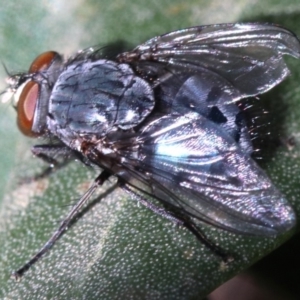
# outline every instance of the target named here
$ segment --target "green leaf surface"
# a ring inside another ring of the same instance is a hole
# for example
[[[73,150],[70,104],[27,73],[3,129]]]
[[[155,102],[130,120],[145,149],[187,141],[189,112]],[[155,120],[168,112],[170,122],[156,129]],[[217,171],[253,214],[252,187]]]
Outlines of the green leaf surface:
[[[274,240],[237,235],[205,225],[203,229],[208,237],[234,256],[234,261],[226,266],[188,231],[178,227],[142,207],[119,190],[114,188],[115,181],[111,180],[99,192],[96,197],[48,254],[40,261],[18,283],[10,278],[10,273],[28,260],[43,244],[57,227],[70,208],[83,193],[98,173],[88,169],[80,163],[74,162],[52,174],[48,178],[32,181],[27,181],[46,167],[43,163],[32,157],[30,150],[31,145],[44,142],[27,139],[20,134],[15,123],[16,116],[11,105],[6,103],[0,106],[0,271],[0,299],[201,299],[214,289],[270,252],[292,235],[296,230]],[[269,0],[263,2],[222,0],[204,1],[105,1],[19,1],[2,2],[0,9],[0,58],[9,70],[15,72],[27,70],[32,60],[43,51],[54,50],[69,55],[80,49],[93,45],[106,45],[112,42],[124,40],[130,45],[135,46],[156,35],[186,27],[198,25],[245,21],[257,21],[278,23],[300,35],[300,1]],[[262,145],[262,164],[274,182],[294,207],[298,217],[300,213],[299,191],[300,123],[300,61],[289,59],[292,76],[261,99],[258,104],[269,111],[271,123],[267,129],[274,136],[280,137],[281,143],[270,150],[268,146],[269,137]],[[6,77],[4,70],[0,70],[1,79]],[[6,87],[3,79],[1,90]]]

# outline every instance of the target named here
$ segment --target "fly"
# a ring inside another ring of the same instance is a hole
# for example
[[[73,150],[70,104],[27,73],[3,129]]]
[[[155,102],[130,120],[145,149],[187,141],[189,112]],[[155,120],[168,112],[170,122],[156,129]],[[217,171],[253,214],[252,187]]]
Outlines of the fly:
[[[300,57],[300,43],[293,33],[276,25],[241,23],[192,27],[152,38],[131,51],[119,54],[112,60],[104,58],[99,51],[91,48],[80,52],[65,61],[58,52],[51,51],[43,53],[34,60],[27,72],[10,76],[8,90],[16,95],[17,124],[23,134],[33,137],[43,137],[57,142],[33,146],[32,153],[51,164],[59,164],[57,157],[75,156],[88,165],[99,167],[103,170],[38,253],[12,275],[18,279],[51,248],[96,189],[111,176],[116,176],[120,188],[155,213],[187,228],[202,242],[225,261],[229,258],[223,251],[206,238],[198,226],[202,222],[239,234],[247,234],[264,237],[275,237],[291,229],[295,224],[295,214],[285,198],[251,157],[253,149],[246,123],[236,101],[264,93],[282,81],[289,73],[282,55]]]

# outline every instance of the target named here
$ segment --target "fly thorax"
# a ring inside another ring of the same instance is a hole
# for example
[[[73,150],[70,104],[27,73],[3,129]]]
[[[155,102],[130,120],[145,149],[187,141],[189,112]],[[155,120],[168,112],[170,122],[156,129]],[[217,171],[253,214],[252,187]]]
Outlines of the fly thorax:
[[[129,65],[123,64],[118,64],[112,61],[104,60],[100,60],[93,62],[87,61],[74,63],[68,66],[65,70],[59,77],[53,89],[50,100],[49,107],[49,112],[52,117],[50,128],[65,141],[76,139],[78,135],[103,137],[108,132],[114,131],[118,129],[128,130],[136,126],[144,120],[150,113],[154,106],[154,100],[153,91],[149,84],[141,78],[135,75]]]

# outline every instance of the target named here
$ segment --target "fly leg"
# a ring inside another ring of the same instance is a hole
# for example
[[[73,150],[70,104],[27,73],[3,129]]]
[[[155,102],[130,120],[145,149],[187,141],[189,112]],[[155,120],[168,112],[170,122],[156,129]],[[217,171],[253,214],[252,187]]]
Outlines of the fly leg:
[[[45,162],[50,165],[44,170],[44,171],[34,177],[33,180],[36,180],[44,178],[56,170],[63,167],[69,163],[70,159],[70,158],[74,156],[74,151],[69,148],[69,147],[62,145],[35,145],[37,146],[33,146],[31,150],[34,155],[35,156],[39,158]],[[59,156],[65,158],[61,161],[58,160]]]
[[[56,157],[63,156],[70,156],[73,151],[68,147],[63,145],[35,145],[37,146],[33,146],[31,150],[34,155],[47,163],[55,165],[58,164]]]
[[[128,186],[124,184],[121,184],[120,187],[133,198],[156,214],[157,214],[173,222],[177,225],[184,226],[184,221],[183,221],[175,216],[174,214],[168,211],[162,207],[159,207],[155,205],[146,199],[142,197],[138,194],[132,189]]]
[[[225,263],[227,263],[232,260],[232,257],[224,252],[224,250],[216,245],[208,239],[204,233],[200,230],[188,216],[183,216],[180,212],[170,211],[162,207],[157,206],[140,195],[127,185],[121,183],[120,187],[134,199],[155,213],[173,222],[177,225],[182,226],[186,228],[202,243],[216,255],[220,257]]]
[[[50,238],[38,252],[23,266],[11,275],[17,280],[20,279],[26,271],[30,269],[30,267],[38,261],[48,250],[52,248],[52,247],[61,236],[70,224],[74,217],[79,211],[82,207],[91,197],[99,186],[101,186],[111,175],[110,173],[104,170],[94,181],[90,187],[85,193],[73,207],[65,218],[61,223],[59,227],[53,234]]]

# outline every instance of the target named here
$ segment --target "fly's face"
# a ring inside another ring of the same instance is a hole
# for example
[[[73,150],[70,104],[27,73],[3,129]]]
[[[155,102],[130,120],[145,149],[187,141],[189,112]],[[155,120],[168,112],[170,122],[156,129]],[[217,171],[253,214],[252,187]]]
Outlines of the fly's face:
[[[48,104],[52,89],[61,71],[63,65],[62,62],[62,58],[57,52],[49,51],[38,56],[32,63],[27,73],[14,75],[10,79],[11,84],[10,88],[15,94],[15,102],[17,113],[17,121],[20,131],[27,136],[35,137],[43,135],[47,130],[47,125],[46,121],[48,112]]]

